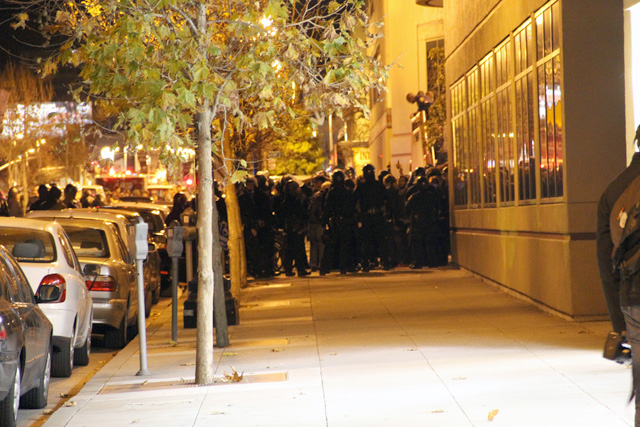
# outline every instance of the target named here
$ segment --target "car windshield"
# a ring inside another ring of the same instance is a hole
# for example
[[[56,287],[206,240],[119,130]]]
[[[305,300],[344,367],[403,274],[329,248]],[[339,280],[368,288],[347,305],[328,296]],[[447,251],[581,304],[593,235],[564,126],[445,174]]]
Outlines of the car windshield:
[[[4,245],[11,254],[20,262],[50,263],[56,261],[56,254],[55,243],[52,235],[47,231],[22,228],[0,227],[0,244]]]
[[[63,227],[71,242],[72,246],[78,257],[105,258],[110,258],[109,250],[105,233],[103,230],[99,229],[79,227],[68,225],[64,225]]]

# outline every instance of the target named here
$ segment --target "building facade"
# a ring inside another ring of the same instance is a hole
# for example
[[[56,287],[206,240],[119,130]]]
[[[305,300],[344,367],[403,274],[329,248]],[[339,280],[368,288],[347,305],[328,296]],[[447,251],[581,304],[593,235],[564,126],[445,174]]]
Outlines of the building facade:
[[[377,40],[370,53],[379,59],[383,64],[393,64],[390,70],[386,94],[370,93],[371,117],[368,142],[368,149],[359,148],[356,157],[359,161],[373,164],[378,171],[389,167],[392,173],[397,176],[400,166],[405,175],[418,166],[424,166],[426,153],[420,141],[416,141],[412,133],[411,116],[417,109],[416,104],[409,103],[406,98],[408,93],[428,92],[428,68],[427,53],[429,48],[442,44],[444,33],[443,8],[422,7],[411,1],[383,0],[368,0],[369,17],[374,22],[381,22],[385,25],[379,30],[384,33],[384,37]]]
[[[471,2],[444,1],[444,7],[448,126],[446,132],[449,154],[452,255],[455,263],[557,312],[577,319],[607,315],[598,273],[595,252],[596,206],[603,189],[625,166],[631,153],[629,135],[636,127],[625,118],[625,88],[631,85],[625,81],[625,27],[629,38],[630,19],[622,0],[475,0]]]

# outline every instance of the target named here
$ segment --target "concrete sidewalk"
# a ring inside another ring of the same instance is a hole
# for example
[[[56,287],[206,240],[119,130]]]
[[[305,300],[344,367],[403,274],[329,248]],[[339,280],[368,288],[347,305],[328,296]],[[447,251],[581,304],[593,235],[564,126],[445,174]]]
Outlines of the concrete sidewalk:
[[[59,408],[49,419],[44,427],[75,426],[296,426],[510,426],[578,426],[609,427],[633,425],[633,405],[627,405],[631,384],[631,369],[601,358],[602,348],[609,326],[608,322],[572,322],[552,316],[458,269],[419,270],[397,269],[392,272],[281,279],[253,283],[241,293],[240,325],[230,327],[230,347],[215,350],[216,384],[209,386],[193,386],[195,367],[195,330],[182,330],[181,301],[179,343],[171,346],[171,301],[161,300],[148,322],[148,363],[152,376],[135,377],[139,368],[138,339],[133,341],[92,378],[73,400],[75,406]],[[245,374],[242,383],[223,382],[224,375],[235,371]]]

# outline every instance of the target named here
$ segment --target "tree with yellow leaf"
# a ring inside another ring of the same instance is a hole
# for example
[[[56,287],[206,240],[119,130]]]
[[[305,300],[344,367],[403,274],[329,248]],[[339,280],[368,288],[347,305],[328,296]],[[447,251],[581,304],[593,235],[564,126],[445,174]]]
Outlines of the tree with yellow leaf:
[[[212,153],[224,159],[222,170],[229,183],[241,179],[245,173],[240,166],[246,159],[236,159],[228,144],[232,134],[275,127],[279,114],[297,115],[284,98],[284,88],[296,88],[307,111],[337,111],[354,105],[366,111],[368,107],[361,103],[362,95],[372,88],[382,91],[386,68],[367,55],[367,48],[372,39],[364,0],[346,0],[323,2],[312,0],[231,0],[206,2],[191,0],[69,0],[58,4],[49,3],[42,27],[67,38],[55,59],[47,63],[46,72],[54,72],[59,65],[72,64],[79,67],[83,85],[76,90],[77,97],[88,96],[97,101],[118,106],[119,114],[115,127],[124,133],[129,144],[164,149],[186,147],[196,148],[198,161],[198,282],[198,337],[196,355],[196,383],[213,383],[213,360],[212,299],[216,316],[218,345],[227,345],[226,324],[218,313],[224,313],[224,300],[217,285],[214,299],[213,260],[217,258],[214,252],[215,214],[212,190]]]

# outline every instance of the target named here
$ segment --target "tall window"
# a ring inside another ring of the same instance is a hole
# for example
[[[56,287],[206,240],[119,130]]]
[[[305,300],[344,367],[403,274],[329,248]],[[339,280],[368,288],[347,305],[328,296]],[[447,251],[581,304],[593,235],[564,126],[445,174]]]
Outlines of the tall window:
[[[437,49],[444,50],[444,39],[439,39],[437,40],[426,42],[427,74],[427,90],[433,91],[436,97],[444,90],[444,88],[438,78],[438,71],[442,62],[444,59],[444,55],[438,55],[436,51]]]
[[[455,84],[452,88],[452,113],[453,117],[452,122],[454,145],[455,146],[454,155],[454,192],[455,198],[454,202],[456,206],[466,205],[468,200],[467,157],[467,151],[465,134],[466,132],[465,114],[466,110],[466,82],[463,78],[459,83]]]
[[[454,194],[456,207],[477,207],[506,206],[522,202],[527,205],[536,200],[558,202],[563,193],[562,96],[560,42],[560,9],[558,0],[553,0],[536,12],[451,87],[454,166]],[[539,120],[538,133],[535,128],[536,108]],[[537,105],[535,98],[537,88]]]
[[[512,89],[510,75],[511,55],[511,42],[509,40],[496,49],[496,81],[497,87],[496,91],[497,103],[497,131],[498,153],[500,196],[501,202],[511,202],[515,200],[515,185],[514,166],[515,160],[513,144],[514,135],[512,122],[511,107],[511,91]]]
[[[494,58],[492,53],[480,62],[480,95],[481,99],[480,114],[482,141],[483,185],[484,189],[484,202],[488,204],[494,204],[496,201],[496,165],[495,144],[496,136],[494,122],[495,103],[494,92],[495,87],[494,70]]]
[[[481,182],[480,178],[481,168],[481,145],[480,136],[478,132],[479,118],[479,109],[478,105],[479,101],[478,72],[478,68],[476,67],[467,74],[468,107],[468,125],[469,159],[469,170],[470,204],[478,207],[481,203]]]
[[[537,42],[538,96],[541,160],[540,168],[541,174],[541,198],[561,197],[563,193],[563,155],[561,106],[562,98],[562,85],[560,80],[561,64],[559,53],[560,29],[559,3],[557,2],[536,14],[536,32]]]
[[[532,57],[528,51],[532,41],[532,26],[530,21],[514,35],[515,53],[515,75],[516,129],[517,150],[519,183],[519,199],[528,200],[536,198],[536,176],[534,130],[534,119]]]

